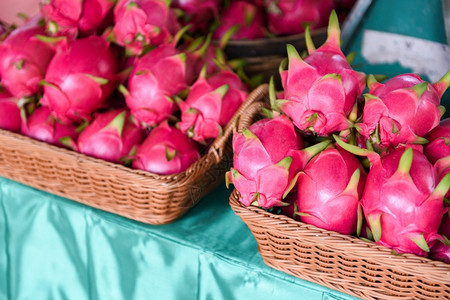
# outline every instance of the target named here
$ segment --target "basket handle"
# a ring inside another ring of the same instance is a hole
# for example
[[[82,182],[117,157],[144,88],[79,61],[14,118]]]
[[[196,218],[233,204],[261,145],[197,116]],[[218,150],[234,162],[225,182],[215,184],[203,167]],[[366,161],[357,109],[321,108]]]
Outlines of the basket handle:
[[[264,105],[264,101],[268,94],[268,84],[262,84],[252,91],[234,114],[224,129],[223,135],[216,138],[208,152],[213,153],[217,163],[220,161],[223,155],[223,150],[228,140],[233,133],[233,131],[237,128],[242,116],[249,115],[253,116]]]

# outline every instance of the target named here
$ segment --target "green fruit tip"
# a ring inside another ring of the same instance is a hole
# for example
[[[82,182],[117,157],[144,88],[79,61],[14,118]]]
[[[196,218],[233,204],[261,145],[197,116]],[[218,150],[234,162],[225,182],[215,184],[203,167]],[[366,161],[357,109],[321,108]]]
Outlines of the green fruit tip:
[[[305,31],[304,36],[305,34],[305,39],[307,50],[309,55],[316,51],[316,47],[315,46],[310,33],[310,27],[308,24],[305,28]]]
[[[403,153],[400,159],[397,171],[403,174],[408,174],[411,168],[413,160],[413,149],[411,148],[407,148]]]

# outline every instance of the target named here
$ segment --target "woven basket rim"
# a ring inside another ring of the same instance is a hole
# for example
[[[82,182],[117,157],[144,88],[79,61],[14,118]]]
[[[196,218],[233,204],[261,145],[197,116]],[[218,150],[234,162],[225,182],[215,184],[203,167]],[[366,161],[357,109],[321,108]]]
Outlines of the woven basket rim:
[[[284,215],[279,215],[268,212],[261,208],[253,206],[248,207],[242,204],[239,200],[239,193],[235,188],[230,196],[229,201],[230,205],[236,214],[240,215],[243,212],[252,212],[257,218],[269,218],[284,224],[283,228],[286,232],[286,236],[297,238],[302,238],[298,236],[299,228],[305,229],[317,233],[317,243],[326,243],[327,238],[343,242],[335,245],[334,250],[345,250],[345,243],[350,243],[361,247],[361,253],[351,253],[355,255],[363,255],[360,257],[366,257],[370,260],[372,255],[378,254],[372,261],[392,267],[394,269],[402,268],[402,271],[408,273],[434,279],[440,281],[446,278],[450,279],[450,264],[424,257],[408,253],[403,253],[399,255],[394,255],[391,249],[375,243],[376,242],[365,241],[354,236],[340,234],[340,233],[319,228],[313,225],[301,222]],[[424,270],[432,270],[432,272],[424,273]],[[381,252],[383,257],[378,258]]]
[[[202,155],[199,159],[182,172],[166,175],[162,175],[150,172],[144,170],[136,169],[108,161],[83,154],[73,150],[58,146],[26,136],[22,134],[6,130],[0,128],[0,134],[14,138],[40,147],[44,147],[51,151],[63,154],[72,157],[78,161],[88,161],[95,164],[100,164],[112,168],[117,169],[130,175],[144,176],[151,179],[168,182],[175,181],[189,180],[189,175],[201,166],[207,160],[208,167],[219,162],[222,158],[224,154],[222,150],[225,144],[232,134],[236,121],[243,112],[253,103],[259,101],[262,95],[265,95],[268,89],[268,84],[262,84],[250,92],[245,100],[225,127],[222,135],[214,139],[206,153]]]

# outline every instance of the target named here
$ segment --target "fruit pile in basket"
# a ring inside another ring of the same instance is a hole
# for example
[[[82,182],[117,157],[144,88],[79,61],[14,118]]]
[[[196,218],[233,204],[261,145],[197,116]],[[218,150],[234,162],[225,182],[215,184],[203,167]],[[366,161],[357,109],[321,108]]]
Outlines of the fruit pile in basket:
[[[204,153],[213,140],[222,134],[223,128],[246,98],[249,91],[255,87],[243,73],[225,57],[222,51],[223,43],[215,46],[211,42],[211,36],[194,36],[188,33],[192,25],[183,26],[178,20],[177,10],[162,0],[112,1],[108,0],[86,1],[42,1],[39,14],[17,28],[0,24],[0,128],[9,130],[62,147],[67,147],[84,154],[158,174],[170,174],[184,171]]]
[[[270,108],[263,110],[262,118],[248,127],[235,132],[233,138],[233,167],[226,175],[227,184],[232,183],[240,195],[240,202],[246,206],[256,206],[274,213],[284,214],[302,222],[343,234],[359,236],[390,248],[396,253],[410,253],[450,262],[450,222],[448,208],[450,180],[450,120],[441,118],[445,110],[440,104],[440,99],[450,84],[450,70],[436,83],[426,82],[416,74],[402,74],[378,83],[376,76],[363,74],[353,70],[340,48],[340,31],[337,15],[333,12],[330,17],[327,41],[317,49],[306,34],[308,53],[303,59],[293,46],[287,45],[288,57],[279,67],[283,90],[276,93],[272,80],[270,90]]]

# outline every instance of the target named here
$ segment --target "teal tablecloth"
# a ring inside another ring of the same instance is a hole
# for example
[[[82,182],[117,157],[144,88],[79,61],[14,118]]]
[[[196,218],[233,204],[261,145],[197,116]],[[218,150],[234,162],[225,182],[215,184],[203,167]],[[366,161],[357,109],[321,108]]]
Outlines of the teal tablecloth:
[[[165,299],[259,299],[351,299],[348,295],[294,277],[266,266],[258,252],[255,239],[245,224],[231,209],[228,202],[229,191],[221,185],[182,218],[170,224],[157,226],[140,223],[31,188],[13,181],[0,177],[0,299],[18,300],[23,299],[42,300],[73,299],[77,300],[90,299]]]

